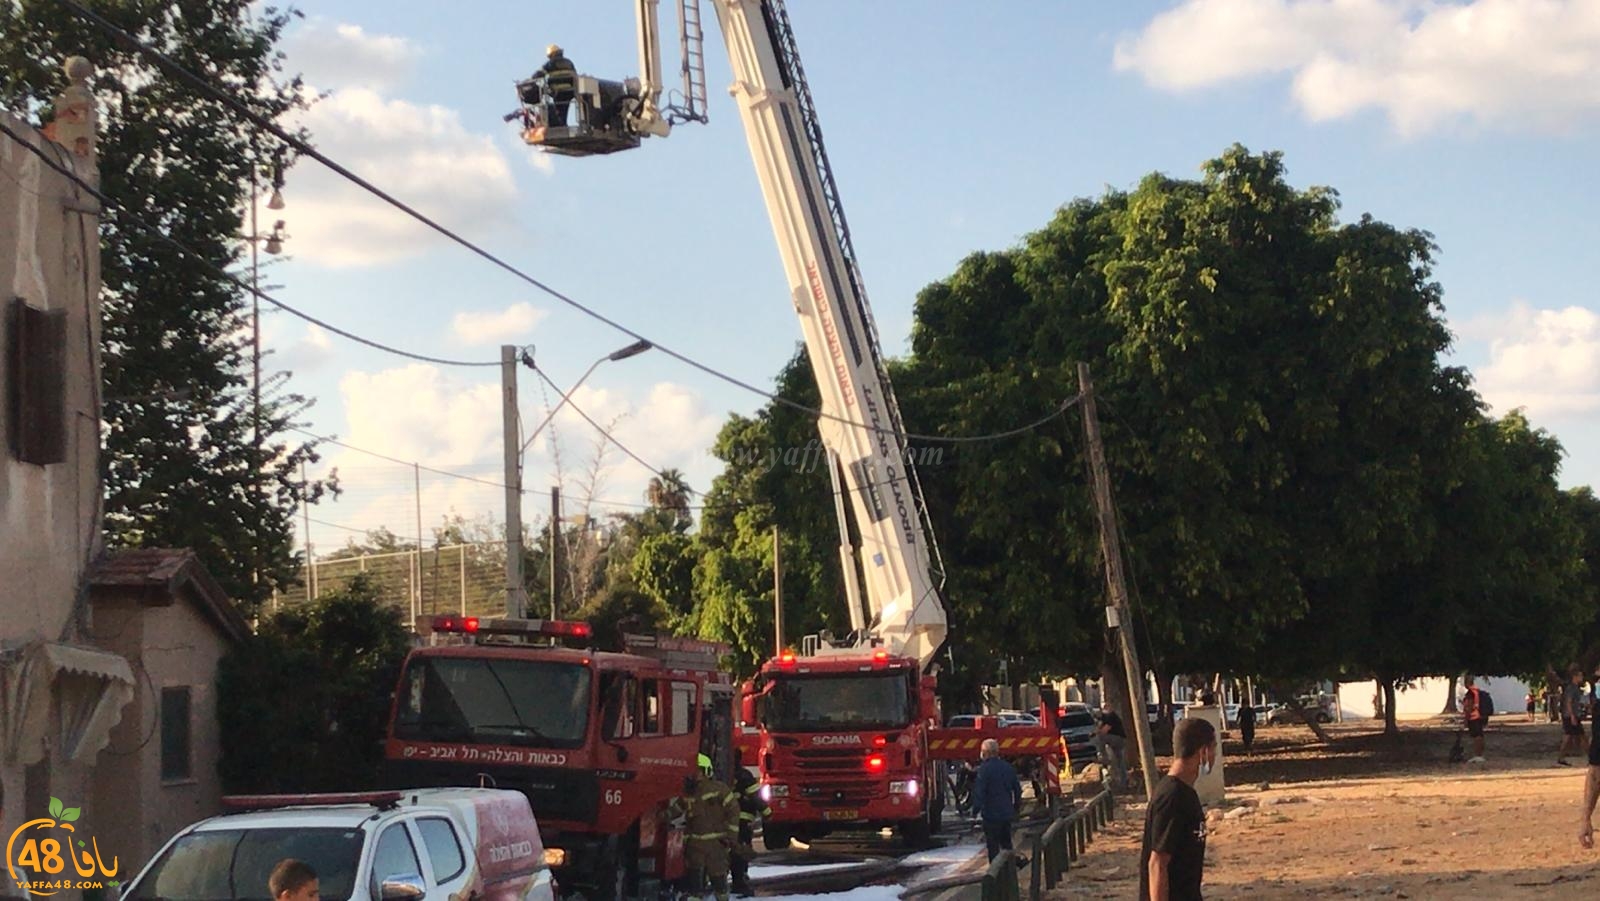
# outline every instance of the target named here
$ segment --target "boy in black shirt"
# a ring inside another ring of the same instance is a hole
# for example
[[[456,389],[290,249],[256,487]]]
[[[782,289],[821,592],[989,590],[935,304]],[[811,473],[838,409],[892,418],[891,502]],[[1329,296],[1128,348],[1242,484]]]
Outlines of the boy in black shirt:
[[[1205,847],[1205,814],[1193,785],[1202,772],[1209,772],[1216,759],[1216,734],[1214,726],[1206,719],[1186,719],[1178,723],[1174,733],[1174,761],[1156,788],[1147,811],[1141,856],[1140,901],[1200,901]]]

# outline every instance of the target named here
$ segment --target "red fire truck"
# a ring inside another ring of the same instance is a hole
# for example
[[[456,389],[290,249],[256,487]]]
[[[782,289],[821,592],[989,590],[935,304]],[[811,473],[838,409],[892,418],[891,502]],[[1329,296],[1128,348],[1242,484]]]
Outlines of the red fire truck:
[[[537,817],[547,860],[562,888],[609,901],[651,891],[684,875],[682,834],[667,827],[664,809],[697,767],[698,754],[708,753],[725,779],[734,767],[732,685],[718,667],[727,646],[689,639],[628,635],[622,653],[594,650],[588,623],[563,621],[480,618],[446,615],[421,618],[417,628],[427,641],[408,655],[395,694],[385,746],[385,781],[389,787],[484,786],[519,790],[527,796]]]
[[[1060,745],[1053,692],[1045,692],[1038,727],[1001,728],[995,717],[980,717],[973,728],[941,728],[934,675],[923,674],[915,659],[894,656],[881,647],[862,651],[800,656],[788,651],[763,665],[756,679],[741,687],[741,762],[760,768],[763,795],[773,812],[763,821],[763,843],[769,851],[787,847],[792,837],[806,842],[836,829],[895,828],[909,845],[922,845],[938,830],[946,800],[944,772],[947,763],[976,761],[982,740],[992,737],[1000,741],[1002,755],[1017,762],[1050,805],[1059,794]]]

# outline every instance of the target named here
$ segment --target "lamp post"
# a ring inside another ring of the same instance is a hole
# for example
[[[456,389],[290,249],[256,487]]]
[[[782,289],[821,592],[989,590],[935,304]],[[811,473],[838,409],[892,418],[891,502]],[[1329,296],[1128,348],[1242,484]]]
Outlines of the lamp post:
[[[261,576],[261,533],[264,522],[263,508],[266,503],[261,474],[264,462],[261,410],[261,337],[259,269],[259,250],[264,249],[270,256],[281,253],[286,234],[284,220],[277,220],[271,233],[264,236],[259,231],[257,219],[261,166],[259,160],[251,160],[250,234],[243,237],[249,242],[251,259],[252,399],[252,417],[253,481],[258,503],[252,552],[252,581],[259,583]],[[283,195],[283,167],[281,154],[271,163],[271,191],[266,208],[276,211],[286,207]]]
[[[559,401],[525,440],[519,443],[518,432],[516,365],[519,360],[532,369],[534,365],[531,353],[509,345],[501,346],[506,527],[507,533],[506,572],[507,610],[510,616],[526,617],[528,606],[522,571],[522,456],[535,439],[569,401],[571,396],[602,363],[619,361],[644,353],[654,346],[648,341],[640,340],[597,359],[561,397]],[[558,586],[552,568],[552,615],[558,610]],[[558,516],[553,516],[551,552],[555,554]]]

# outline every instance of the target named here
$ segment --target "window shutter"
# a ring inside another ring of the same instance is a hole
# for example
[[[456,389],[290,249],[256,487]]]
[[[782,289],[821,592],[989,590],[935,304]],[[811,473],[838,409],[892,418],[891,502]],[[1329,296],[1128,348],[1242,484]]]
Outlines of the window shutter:
[[[10,311],[9,381],[11,387],[9,427],[13,455],[23,462],[44,465],[64,462],[66,449],[65,394],[66,368],[66,314],[64,310],[46,310],[33,307],[21,298],[15,298]]]

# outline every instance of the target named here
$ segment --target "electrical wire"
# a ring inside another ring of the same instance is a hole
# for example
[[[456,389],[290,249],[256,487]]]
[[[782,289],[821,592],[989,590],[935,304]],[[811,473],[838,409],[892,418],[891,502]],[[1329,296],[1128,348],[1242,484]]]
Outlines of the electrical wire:
[[[0,131],[37,156],[50,168],[93,196],[102,206],[102,211],[114,212],[119,220],[131,223],[200,263],[210,273],[235,285],[245,292],[307,322],[352,341],[391,354],[418,361],[457,367],[480,367],[501,366],[500,361],[466,361],[436,357],[403,350],[348,331],[295,308],[269,295],[218,265],[205,256],[165,233],[159,228],[115,201],[90,184],[70,168],[51,159],[49,155],[1,122]]]
[[[313,439],[400,465],[413,467],[433,474],[501,489],[512,487],[500,482],[449,471],[398,458],[364,448],[358,447],[327,436],[323,436],[297,426],[288,426],[288,430],[305,435]]]
[[[1063,415],[1074,401],[1069,399],[1029,424],[998,432],[971,436],[941,436],[912,433],[859,422],[801,404],[721,371],[651,339],[554,288],[447,227],[340,164],[299,137],[295,136],[203,77],[188,70],[158,50],[74,0],[56,0],[63,7],[206,96],[226,106],[255,127],[269,133],[302,155],[310,158],[433,231],[508,274],[569,307],[637,341],[645,341],[664,354],[707,375],[773,402],[816,417],[909,440],[949,444],[992,442],[1029,432]],[[324,326],[347,338],[371,344],[368,340]],[[453,361],[448,365],[499,365],[493,363],[473,364]],[[303,314],[287,310],[314,322]]]

